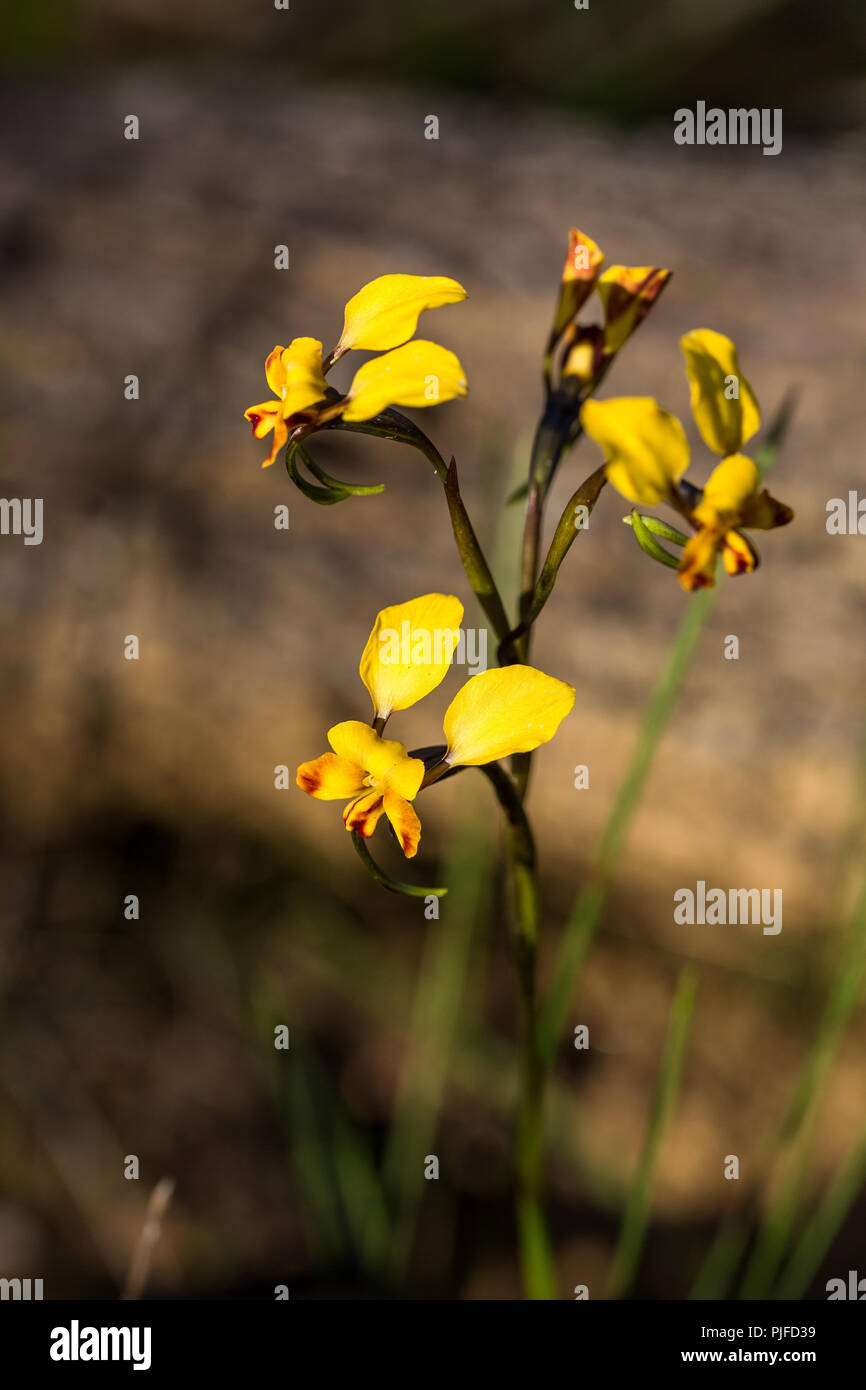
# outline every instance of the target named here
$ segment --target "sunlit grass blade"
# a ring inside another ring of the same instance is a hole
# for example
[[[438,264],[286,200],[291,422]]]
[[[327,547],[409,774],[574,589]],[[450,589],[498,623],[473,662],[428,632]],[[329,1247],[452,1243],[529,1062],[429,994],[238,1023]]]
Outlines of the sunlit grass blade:
[[[717,589],[705,589],[690,600],[661,675],[652,693],[626,773],[618,789],[601,841],[595,865],[587,881],[580,891],[564,930],[550,985],[542,1007],[539,1026],[541,1053],[547,1065],[552,1065],[560,1042],[579,975],[601,916],[624,843],[639,805],[653,761],[715,600]]]
[[[637,1270],[649,1220],[652,1190],[662,1145],[680,1085],[698,983],[692,971],[681,971],[672,1007],[667,1037],[660,1065],[646,1133],[624,1210],[620,1233],[609,1276],[607,1294],[609,1298],[624,1298],[631,1289]]]

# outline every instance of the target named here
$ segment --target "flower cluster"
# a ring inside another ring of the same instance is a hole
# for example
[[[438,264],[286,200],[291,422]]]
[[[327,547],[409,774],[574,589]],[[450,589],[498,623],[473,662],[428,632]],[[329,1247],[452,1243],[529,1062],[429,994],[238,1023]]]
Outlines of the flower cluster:
[[[414,338],[421,312],[465,299],[464,287],[448,277],[389,274],[368,283],[347,303],[340,340],[323,358],[321,341],[303,336],[272,350],[264,367],[274,398],[245,411],[257,439],[274,431],[268,466],[285,443],[288,474],[305,495],[324,505],[382,489],[333,479],[308,455],[306,437],[322,428],[354,429],[413,446],[431,463],[444,489],[452,530],[466,576],[498,641],[500,667],[471,677],[448,707],[444,718],[445,746],[414,755],[382,734],[392,714],[411,706],[438,686],[447,670],[464,611],[457,598],[434,593],[382,611],[365,648],[359,671],[375,705],[372,724],[348,720],[329,730],[330,751],[298,768],[297,784],[314,799],[345,799],[344,824],[365,840],[385,814],[408,858],[417,852],[421,827],[413,804],[419,792],[458,767],[484,765],[510,818],[525,799],[529,754],[552,736],[574,702],[574,689],[527,665],[531,630],[551,593],[562,563],[577,533],[573,517],[590,513],[607,481],[633,504],[671,506],[692,530],[692,537],[636,510],[627,519],[644,551],[677,570],[686,591],[714,584],[719,557],[730,575],[754,570],[759,560],[744,528],[771,529],[791,521],[793,513],[761,487],[760,467],[741,451],[762,424],[757,398],[740,370],[735,344],[721,333],[699,328],[681,338],[694,420],[707,446],[721,458],[702,489],[685,479],[691,455],[683,425],[652,398],[633,396],[598,401],[595,395],[620,351],[645,318],[672,276],[662,266],[604,266],[605,256],[593,239],[572,228],[544,357],[545,398],[530,461],[517,619],[510,619],[461,497],[454,460],[448,465],[431,440],[393,407],[421,407],[467,394],[465,373],[456,355],[438,344]],[[563,513],[542,564],[539,551],[544,505],[556,470],[583,431],[601,448],[604,462],[583,481]],[[353,349],[377,354],[359,367],[344,395],[325,381],[332,366]],[[577,319],[594,292],[602,305],[601,322],[582,324]],[[410,641],[394,655],[384,629],[409,631]],[[490,765],[509,756],[514,760],[504,782]],[[658,535],[683,548],[679,558],[658,544]],[[301,463],[316,481],[304,479]]]
[[[559,364],[558,385],[567,395],[585,397],[598,387],[622,346],[640,325],[671,278],[671,271],[660,267],[637,267],[613,265],[602,271],[605,255],[591,238],[574,228],[570,231],[568,249],[546,353],[546,378],[551,385],[551,366],[556,352]],[[595,290],[603,309],[603,323],[578,325],[577,315]]]
[[[429,594],[381,610],[362,654],[359,672],[373,702],[373,725],[350,719],[331,728],[327,737],[332,750],[298,767],[296,784],[311,797],[324,800],[349,800],[342,815],[347,829],[368,839],[385,813],[407,858],[415,856],[421,835],[421,824],[412,804],[421,789],[455,767],[482,766],[517,753],[528,753],[551,739],[575,702],[574,688],[529,666],[515,665],[478,673],[465,683],[449,705],[443,721],[446,744],[426,759],[410,754],[402,743],[381,736],[390,714],[411,707],[438,686],[446,675],[463,616],[463,604],[455,596]],[[396,654],[383,638],[397,630],[406,635]]]
[[[343,331],[337,344],[323,360],[321,341],[308,337],[295,338],[287,347],[276,345],[265,361],[266,380],[276,399],[250,407],[244,414],[258,440],[274,430],[273,447],[261,466],[270,466],[296,426],[318,427],[338,417],[348,421],[366,421],[391,406],[423,407],[467,394],[466,376],[456,355],[438,344],[418,339],[411,341],[422,311],[463,300],[467,293],[457,281],[446,277],[391,274],[380,277],[363,287],[346,305]],[[372,350],[382,354],[359,367],[345,396],[329,390],[325,378],[332,365],[350,350]]]
[[[756,396],[740,370],[736,348],[729,338],[708,328],[689,331],[681,340],[691,392],[691,412],[706,445],[722,458],[701,491],[683,480],[691,457],[682,423],[649,397],[627,397],[583,403],[580,416],[583,429],[602,448],[608,479],[626,499],[643,505],[671,504],[697,533],[685,543],[679,566],[680,583],[689,591],[713,585],[718,554],[730,575],[753,571],[758,563],[758,553],[740,528],[771,529],[790,523],[794,512],[760,488],[760,472],[755,462],[740,451],[760,428],[761,418]],[[678,533],[665,531],[672,539]]]

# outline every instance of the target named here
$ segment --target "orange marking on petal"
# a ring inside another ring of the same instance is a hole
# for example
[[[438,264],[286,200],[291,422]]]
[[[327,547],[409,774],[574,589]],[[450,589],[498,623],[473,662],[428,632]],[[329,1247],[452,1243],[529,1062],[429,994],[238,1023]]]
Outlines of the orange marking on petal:
[[[397,836],[405,857],[412,858],[417,852],[421,834],[421,823],[411,803],[393,791],[386,791],[384,795],[384,810]]]
[[[349,760],[329,752],[299,766],[296,776],[297,785],[306,793],[315,798],[325,800],[340,800],[355,796],[364,788],[366,775],[364,770]]]
[[[275,462],[277,454],[286,442],[288,437],[288,428],[285,422],[281,419],[276,419],[274,426],[274,437],[272,447],[269,456],[262,463],[262,468],[268,467]]]
[[[343,817],[347,830],[356,831],[365,838],[372,836],[384,810],[382,794],[376,790],[360,795],[344,809]]]
[[[245,417],[252,425],[254,437],[261,440],[274,427],[279,415],[279,402],[267,402],[249,408],[245,413]]]
[[[705,527],[698,531],[688,542],[683,551],[679,574],[680,583],[688,593],[700,588],[714,586],[715,578],[716,557],[723,543],[723,538],[712,528]]]

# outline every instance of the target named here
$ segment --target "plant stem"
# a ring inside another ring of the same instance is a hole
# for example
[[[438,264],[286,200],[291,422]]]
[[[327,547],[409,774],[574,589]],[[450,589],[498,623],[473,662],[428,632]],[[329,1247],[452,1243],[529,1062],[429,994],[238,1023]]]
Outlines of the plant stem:
[[[522,622],[528,615],[532,602],[537,578],[543,509],[548,487],[566,442],[570,420],[564,420],[555,405],[551,397],[539,423],[533,443],[529,471],[529,488],[522,548],[519,617]],[[528,631],[521,640],[519,647],[520,659],[525,660],[529,646]]]
[[[582,482],[570,499],[559,520],[545,560],[531,596],[531,600],[518,625],[500,645],[498,656],[501,664],[512,664],[519,659],[518,644],[527,636],[524,651],[528,651],[528,632],[539,615],[551,594],[561,565],[568,551],[582,528],[576,525],[577,506],[584,506],[590,515],[606,482],[606,467],[602,465]]]
[[[513,944],[520,990],[520,1096],[517,1121],[516,1152],[516,1209],[522,1278],[527,1297],[536,1301],[557,1298],[555,1266],[542,1203],[544,1135],[544,1094],[545,1072],[538,1044],[536,982],[537,951],[540,919],[540,897],[535,847],[531,828],[512,777],[496,762],[480,769],[490,780],[506,816]]]

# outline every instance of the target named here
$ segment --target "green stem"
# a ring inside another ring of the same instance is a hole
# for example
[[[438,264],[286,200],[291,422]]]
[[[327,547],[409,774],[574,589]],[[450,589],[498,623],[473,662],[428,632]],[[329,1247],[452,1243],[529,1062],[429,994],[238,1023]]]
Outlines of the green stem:
[[[492,626],[497,640],[501,642],[511,627],[496,584],[465,507],[459,489],[455,459],[452,457],[444,482],[444,488],[455,540],[465,572],[472,588]]]
[[[566,443],[572,417],[564,417],[554,397],[549,397],[546,409],[538,425],[532,447],[529,471],[529,488],[522,547],[519,616],[521,623],[525,620],[531,606],[536,583],[544,503],[550,483]],[[520,645],[521,660],[525,660],[529,646],[528,632]]]
[[[583,505],[590,515],[606,482],[606,467],[602,464],[582,483],[569,500],[559,520],[540,574],[534,588],[529,605],[519,624],[499,647],[500,664],[512,664],[519,659],[519,644],[523,643],[523,650],[528,652],[528,633],[545,605],[553,589],[561,564],[582,528],[575,526],[576,509]]]
[[[506,664],[527,663],[529,657],[532,621],[530,617],[536,586],[544,504],[548,488],[567,443],[573,423],[573,409],[569,412],[556,395],[549,395],[544,413],[537,427],[530,460],[528,497],[522,548],[518,637],[509,629],[500,640],[500,661]],[[521,801],[526,798],[531,767],[531,754],[516,754],[512,759],[512,774]]]
[[[526,1296],[533,1300],[551,1300],[557,1297],[555,1265],[542,1202],[545,1072],[538,1043],[536,981],[537,954],[540,920],[540,898],[534,838],[518,791],[510,775],[496,762],[480,769],[490,780],[506,816],[513,942],[520,989],[520,1092],[516,1140],[516,1210],[522,1278]]]

